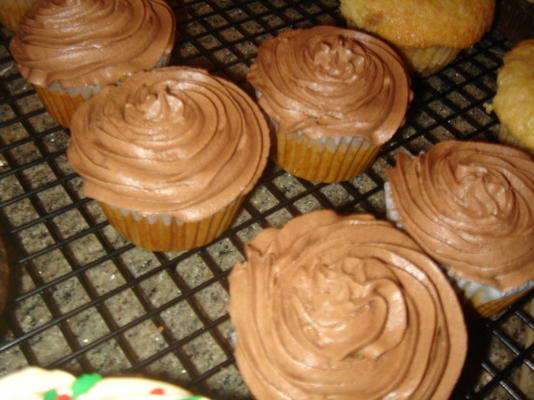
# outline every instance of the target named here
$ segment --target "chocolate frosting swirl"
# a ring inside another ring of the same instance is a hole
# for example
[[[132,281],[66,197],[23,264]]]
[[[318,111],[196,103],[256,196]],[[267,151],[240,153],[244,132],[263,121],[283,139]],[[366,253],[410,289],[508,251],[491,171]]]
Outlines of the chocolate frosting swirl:
[[[237,331],[236,360],[246,382],[258,399],[334,399],[339,400],[408,399],[447,399],[461,371],[466,352],[466,333],[461,310],[453,290],[439,269],[406,234],[384,221],[375,220],[370,214],[339,216],[332,211],[322,210],[295,218],[281,229],[270,228],[263,231],[246,247],[248,261],[236,265],[230,276],[230,315]]]
[[[365,138],[376,146],[390,139],[404,120],[408,103],[411,97],[409,78],[399,57],[389,45],[382,41],[362,32],[329,26],[318,26],[313,28],[282,32],[276,37],[263,43],[258,50],[258,55],[246,78],[260,93],[259,104],[274,121],[280,133],[302,132],[312,139],[324,137],[357,136]]]
[[[27,13],[20,24],[18,33],[10,43],[10,50],[19,67],[21,74],[31,83],[45,87],[58,81],[64,88],[109,84],[117,81],[125,75],[154,67],[161,57],[170,54],[174,42],[175,30],[175,20],[173,12],[163,0],[47,0],[36,3]]]
[[[534,162],[527,154],[515,149],[501,145],[477,142],[444,141],[435,145],[426,153],[413,160],[399,152],[395,168],[388,169],[387,174],[390,180],[395,207],[399,214],[399,221],[408,232],[431,256],[451,269],[453,273],[463,278],[492,286],[502,291],[507,291],[534,279]]]
[[[211,215],[229,204],[240,195],[250,191],[265,167],[269,148],[269,131],[263,115],[254,102],[240,89],[228,81],[209,75],[206,71],[184,67],[169,67],[135,74],[119,86],[107,87],[80,107],[73,116],[71,127],[72,134],[68,149],[68,159],[75,170],[84,177],[84,191],[86,195],[108,204],[137,212],[142,215],[171,215],[188,222],[199,220]]]

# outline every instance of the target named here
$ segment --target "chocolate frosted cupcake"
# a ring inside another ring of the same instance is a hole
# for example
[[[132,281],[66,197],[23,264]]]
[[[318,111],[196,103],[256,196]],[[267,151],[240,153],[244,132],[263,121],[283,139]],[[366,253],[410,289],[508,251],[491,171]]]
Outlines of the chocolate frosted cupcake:
[[[387,170],[393,204],[388,204],[394,211],[393,216],[427,253],[443,265],[480,314],[484,316],[491,315],[513,300],[514,295],[534,285],[534,160],[524,152],[501,145],[478,142],[445,141],[435,145],[426,153],[414,159],[399,153],[395,167]]]
[[[35,4],[22,19],[17,34],[10,43],[10,50],[22,75],[33,85],[48,111],[59,124],[69,128],[71,115],[78,106],[101,89],[105,85],[115,83],[132,73],[166,64],[169,60],[175,37],[175,20],[173,12],[164,0],[42,0]]]
[[[97,373],[87,374],[76,377],[62,370],[47,370],[36,367],[27,367],[4,377],[0,378],[0,390],[3,400],[65,400],[69,399],[86,400],[110,400],[114,399],[129,400],[169,400],[209,400],[202,396],[195,396],[186,390],[174,385],[160,381],[136,377],[104,377]]]
[[[493,21],[496,0],[400,0],[393,2],[389,0],[340,0],[340,10],[350,26],[367,31],[382,38],[396,47],[403,56],[413,71],[423,74],[429,74],[438,70],[454,60],[461,50],[469,47],[481,39],[484,33],[488,31]]]
[[[276,136],[275,162],[289,173],[311,181],[334,182],[351,178],[367,168],[375,159],[378,152],[384,143],[389,140],[403,122],[411,94],[408,77],[399,56],[384,42],[364,33],[330,26],[319,26],[309,29],[285,31],[260,46],[257,56],[246,78],[257,91],[259,104],[269,117]]]
[[[67,153],[70,164],[84,178],[83,191],[87,196],[98,200],[113,226],[128,239],[140,246],[151,250],[174,251],[189,249],[209,243],[230,225],[244,197],[254,186],[264,169],[269,149],[269,134],[267,124],[257,105],[237,86],[225,80],[209,75],[206,71],[183,67],[167,67],[133,75],[120,85],[107,87],[80,107],[73,116],[71,130],[72,134]]]
[[[329,210],[321,210],[292,219],[281,229],[270,228],[263,231],[246,246],[247,261],[236,265],[230,275],[230,313],[237,335],[235,354],[240,371],[256,399],[349,399],[354,400],[391,399],[444,400],[448,399],[462,369],[466,351],[466,331],[462,313],[454,291],[442,272],[411,238],[388,222],[375,220],[371,215],[340,216]]]

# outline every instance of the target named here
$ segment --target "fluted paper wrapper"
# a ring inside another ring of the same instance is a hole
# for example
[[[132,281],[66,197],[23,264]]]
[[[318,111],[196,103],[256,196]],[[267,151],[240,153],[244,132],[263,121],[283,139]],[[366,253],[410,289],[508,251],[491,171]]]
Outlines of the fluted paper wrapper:
[[[44,106],[48,112],[56,122],[64,127],[69,128],[71,116],[72,116],[77,108],[86,101],[86,98],[80,94],[76,95],[72,95],[65,91],[61,90],[56,90],[52,87],[46,88],[34,85],[36,91]]]
[[[154,251],[181,251],[203,246],[211,242],[227,230],[236,217],[243,201],[242,195],[228,206],[211,216],[196,222],[185,222],[171,216],[142,216],[133,211],[123,209],[99,202],[111,225],[124,237],[139,247]]]
[[[446,266],[441,265],[441,267],[459,294],[464,303],[473,310],[480,316],[486,318],[498,313],[514,302],[524,294],[528,290],[534,286],[534,281],[529,282],[522,286],[506,292],[498,290],[492,286],[479,283],[474,281],[470,281],[453,274]],[[390,182],[386,182],[384,186],[387,218],[396,224],[399,228],[403,228],[399,221],[399,217],[392,194]]]
[[[422,75],[428,75],[441,69],[447,65],[455,59],[460,51],[460,49],[452,48],[440,47],[419,48],[403,47],[398,47],[399,51],[404,57],[411,69]]]
[[[301,132],[287,134],[277,133],[275,161],[281,168],[295,176],[311,181],[329,183],[343,181],[354,177],[369,167],[375,160],[381,146],[373,146],[365,139],[358,137],[345,137],[310,139]]]

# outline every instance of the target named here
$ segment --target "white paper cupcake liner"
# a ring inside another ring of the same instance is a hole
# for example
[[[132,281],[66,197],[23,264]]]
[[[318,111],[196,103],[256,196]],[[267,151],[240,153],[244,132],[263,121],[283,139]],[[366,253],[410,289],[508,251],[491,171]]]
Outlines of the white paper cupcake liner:
[[[311,181],[329,183],[342,181],[353,178],[367,169],[375,160],[378,153],[382,146],[380,145],[375,146],[365,138],[357,136],[346,136],[332,137],[310,138],[301,130],[289,133],[279,133],[280,124],[267,114],[267,120],[274,138],[271,153],[276,164],[292,175]],[[255,89],[255,95],[258,100],[263,96],[261,91]]]
[[[328,137],[316,139],[311,139],[302,131],[287,134],[281,133],[276,134],[274,157],[274,162],[288,172],[298,177],[312,181],[329,183],[342,181],[353,178],[368,168],[374,161],[381,146],[372,146],[366,139],[358,137]]]
[[[126,239],[143,248],[154,251],[181,251],[203,246],[214,240],[230,227],[240,209],[243,196],[240,196],[227,206],[211,215],[196,221],[184,221],[177,217],[168,215],[147,215],[133,210],[129,210],[99,202],[101,207],[112,227]]]
[[[127,216],[131,215],[134,220],[138,221],[142,219],[146,219],[149,224],[153,224],[158,221],[162,222],[164,225],[169,226],[174,222],[177,225],[183,225],[184,221],[172,216],[166,216],[168,215],[160,216],[144,216],[140,214],[133,210],[129,210],[118,207],[112,206],[108,206],[111,208],[119,211],[123,216]]]
[[[81,96],[85,99],[89,99],[96,94],[102,89],[103,85],[89,85],[82,87],[67,88],[63,88],[58,82],[54,82],[46,88],[50,91],[56,92],[62,95],[66,94],[72,97]]]
[[[163,223],[164,225],[169,226],[173,223],[179,226],[188,223],[174,216],[164,215],[142,215],[134,210],[130,210],[122,208],[116,206],[108,205],[111,209],[119,211],[124,217],[131,215],[135,221],[138,221],[144,219],[150,224],[153,224],[158,221]],[[234,200],[229,204],[217,212],[224,212],[227,208],[235,205],[237,201]]]
[[[366,150],[370,148],[370,144],[366,139],[359,137],[353,137],[349,136],[343,137],[326,137],[315,139],[308,139],[302,131],[298,131],[296,132],[287,134],[288,139],[295,138],[298,144],[305,142],[309,148],[313,147],[315,144],[319,144],[321,150],[327,149],[333,153],[341,151],[342,152],[347,151],[351,146],[353,151],[357,151],[364,148]]]

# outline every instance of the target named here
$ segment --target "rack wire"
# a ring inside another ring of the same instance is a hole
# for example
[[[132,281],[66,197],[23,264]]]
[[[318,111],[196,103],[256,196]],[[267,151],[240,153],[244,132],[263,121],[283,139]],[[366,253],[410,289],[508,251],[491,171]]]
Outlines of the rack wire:
[[[235,263],[244,259],[243,246],[266,226],[281,226],[292,217],[324,207],[343,212],[368,212],[380,217],[386,216],[383,195],[384,171],[400,150],[415,156],[439,141],[449,139],[494,141],[498,122],[493,114],[487,114],[483,106],[494,96],[496,72],[504,53],[514,45],[497,32],[491,32],[472,48],[464,51],[450,66],[426,78],[413,80],[415,96],[405,125],[384,148],[372,168],[354,179],[334,184],[318,184],[293,177],[270,164],[233,227],[214,242],[201,248],[179,253],[150,252],[133,246],[114,231],[97,205],[80,192],[81,178],[70,168],[65,155],[69,132],[55,124],[39,101],[33,88],[20,76],[7,48],[10,32],[0,30],[0,222],[11,250],[10,297],[0,325],[0,376],[30,364],[65,369],[74,373],[97,371],[106,374],[138,374],[171,381],[218,399],[248,399],[249,393],[238,372],[233,357],[233,329],[227,314],[229,272]],[[243,78],[260,44],[284,29],[307,27],[319,24],[343,25],[336,1],[270,0],[198,0],[171,3],[176,14],[178,35],[173,64],[199,65],[250,90]],[[534,398],[533,378],[534,304],[532,291],[496,318],[484,320],[470,318],[469,329],[472,341],[464,372],[452,399],[506,399],[525,400]]]

